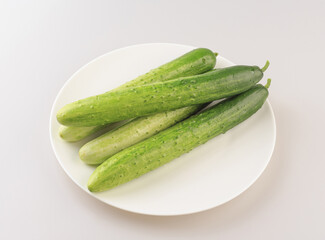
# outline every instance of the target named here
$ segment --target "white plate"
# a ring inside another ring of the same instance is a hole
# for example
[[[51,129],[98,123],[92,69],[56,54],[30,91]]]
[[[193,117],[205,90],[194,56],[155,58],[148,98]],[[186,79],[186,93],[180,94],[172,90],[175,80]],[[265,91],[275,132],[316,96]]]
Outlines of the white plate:
[[[266,167],[271,157],[275,143],[276,133],[275,120],[271,106],[268,101],[255,115],[230,131],[211,140],[205,144],[198,147],[189,153],[137,179],[111,190],[101,193],[90,193],[87,188],[87,180],[95,168],[83,163],[78,156],[78,151],[84,142],[71,144],[63,141],[58,135],[59,125],[56,120],[56,112],[64,105],[78,99],[101,93],[114,88],[138,76],[193,49],[195,47],[175,44],[156,43],[131,46],[116,50],[99,57],[87,64],[75,73],[65,84],[57,96],[52,108],[50,120],[50,138],[56,157],[65,171],[77,185],[92,196],[112,206],[132,212],[151,215],[180,215],[198,212],[218,206],[236,197],[254,183]],[[224,67],[232,65],[231,62],[218,55],[217,67]]]

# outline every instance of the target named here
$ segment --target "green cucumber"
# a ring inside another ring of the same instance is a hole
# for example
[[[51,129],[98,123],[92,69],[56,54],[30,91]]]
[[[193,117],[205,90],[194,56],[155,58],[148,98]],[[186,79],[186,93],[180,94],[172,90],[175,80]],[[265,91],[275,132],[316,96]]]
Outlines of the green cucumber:
[[[140,76],[120,86],[115,89],[121,89],[133,86],[138,86],[151,83],[157,82],[161,82],[169,80],[174,78],[194,75],[206,72],[214,68],[216,61],[216,54],[208,49],[204,48],[197,48],[157,68],[153,69],[147,73]],[[77,127],[64,126],[60,128],[59,133],[62,139],[71,142],[79,141],[92,134],[106,127],[105,126],[101,127],[102,126]]]
[[[156,114],[135,119],[128,123],[118,128],[108,132],[96,138],[82,146],[79,152],[80,159],[88,164],[99,164],[103,162],[108,158],[120,151],[132,145],[150,137],[159,132],[167,128],[188,117],[201,109],[203,105],[197,105],[170,111]]]
[[[92,126],[101,125],[122,120],[176,109],[192,105],[200,104],[227,97],[235,95],[245,91],[253,86],[263,78],[263,70],[256,66],[233,66],[225,68],[193,76],[177,78],[172,80],[118,90],[87,98],[68,104],[59,110],[57,114],[57,119],[62,125],[79,126]]]
[[[147,73],[138,77],[133,80],[126,83],[115,89],[117,90],[137,86],[151,84],[157,82],[162,82],[176,78],[195,75],[206,72],[213,69],[215,67],[217,54],[206,48],[197,48],[179,57],[172,61],[160,66],[160,67],[151,70]]]
[[[218,135],[226,132],[250,117],[262,107],[268,95],[268,91],[266,87],[258,84],[247,91],[229,99],[225,100],[205,111],[197,115],[191,117],[155,135],[116,154],[97,167],[89,179],[88,184],[88,189],[93,192],[105,191],[132,180],[171,161],[176,158],[213,138]]]

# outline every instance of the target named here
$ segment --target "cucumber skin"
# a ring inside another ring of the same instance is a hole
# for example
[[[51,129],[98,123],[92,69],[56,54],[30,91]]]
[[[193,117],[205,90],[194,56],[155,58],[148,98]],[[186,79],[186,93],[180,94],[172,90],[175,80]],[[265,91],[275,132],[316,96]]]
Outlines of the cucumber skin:
[[[135,119],[128,123],[112,131],[106,133],[85,144],[79,151],[79,155],[81,160],[88,164],[99,164],[120,151],[132,145],[150,137],[167,128],[188,117],[201,109],[203,105],[196,105],[171,111],[156,114]]]
[[[262,79],[263,73],[259,67],[255,66],[235,66],[221,69],[194,76],[184,77],[163,82],[160,82],[142,86],[132,87],[95,96],[84,99],[68,104],[59,110],[57,114],[57,119],[62,125],[81,126],[92,126],[99,125],[156,113],[204,103],[238,94],[247,90],[253,86]]]
[[[134,179],[165,164],[213,138],[218,135],[226,132],[250,117],[262,107],[268,95],[268,91],[263,85],[257,85],[249,90],[239,95],[223,101],[198,115],[195,115],[177,124],[172,127],[157,134],[116,154],[97,167],[89,179],[88,184],[88,189],[92,192],[98,192],[108,190]]]
[[[210,50],[205,48],[197,48],[161,66],[151,70],[147,73],[140,76],[112,90],[121,89],[133,86],[138,86],[151,83],[157,82],[161,82],[169,80],[174,78],[194,75],[206,72],[214,68],[216,63],[216,57],[214,53]],[[92,134],[101,130],[107,126],[97,126],[81,127],[65,126],[61,126],[59,132],[60,137],[64,140],[70,142],[74,142],[79,141],[87,137]]]

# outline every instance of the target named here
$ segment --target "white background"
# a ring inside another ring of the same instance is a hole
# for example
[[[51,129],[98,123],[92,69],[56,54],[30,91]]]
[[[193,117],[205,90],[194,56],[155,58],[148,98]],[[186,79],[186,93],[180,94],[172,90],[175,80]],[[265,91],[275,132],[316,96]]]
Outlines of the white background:
[[[208,239],[325,239],[325,153],[325,126],[324,68],[325,50],[325,1],[252,1],[132,1],[0,1],[0,123],[1,128],[0,143],[1,148],[0,157],[0,239]],[[133,214],[105,205],[84,192],[72,182],[60,167],[51,149],[48,129],[50,110],[57,93],[67,79],[79,68],[97,56],[120,47],[147,42],[170,42],[210,48],[236,63],[263,65],[267,58],[272,63],[266,75],[273,79],[269,98],[275,112],[277,124],[277,141],[274,154],[267,169],[254,185],[238,197],[225,205],[197,214],[175,217],[156,217]]]

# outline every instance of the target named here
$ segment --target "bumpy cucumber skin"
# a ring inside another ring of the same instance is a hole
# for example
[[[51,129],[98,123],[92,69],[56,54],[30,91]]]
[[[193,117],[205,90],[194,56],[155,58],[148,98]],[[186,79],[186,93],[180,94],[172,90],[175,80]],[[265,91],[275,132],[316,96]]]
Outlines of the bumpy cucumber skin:
[[[99,164],[103,162],[108,158],[120,151],[132,145],[150,137],[167,128],[188,117],[201,109],[203,105],[196,105],[170,111],[156,114],[135,119],[132,121],[112,131],[106,133],[85,144],[79,151],[79,155],[81,160],[88,164]]]
[[[235,95],[245,91],[253,86],[262,79],[263,73],[259,67],[255,66],[235,66],[208,72],[203,74],[175,79],[164,82],[155,83],[136,87],[132,87],[95,96],[74,102],[63,107],[57,114],[57,119],[62,125],[81,126],[90,126],[99,125],[151,114],[180,108],[192,105],[200,104]]]
[[[268,91],[263,85],[257,85],[249,90],[239,95],[223,101],[207,110],[197,115],[191,117],[141,142],[121,151],[108,159],[97,168],[90,177],[88,183],[88,189],[93,192],[105,191],[134,179],[165,164],[213,138],[218,135],[226,132],[250,117],[262,107],[268,95]]]
[[[124,84],[113,90],[121,89],[133,86],[138,86],[152,83],[157,82],[161,82],[169,80],[175,78],[194,75],[206,72],[214,68],[216,63],[216,57],[214,53],[210,50],[205,48],[197,48],[157,68],[153,69],[147,73],[140,76],[135,79]],[[59,131],[59,134],[64,141],[73,142],[79,141],[94,133],[99,131],[106,126],[102,126],[76,127],[62,126]]]

